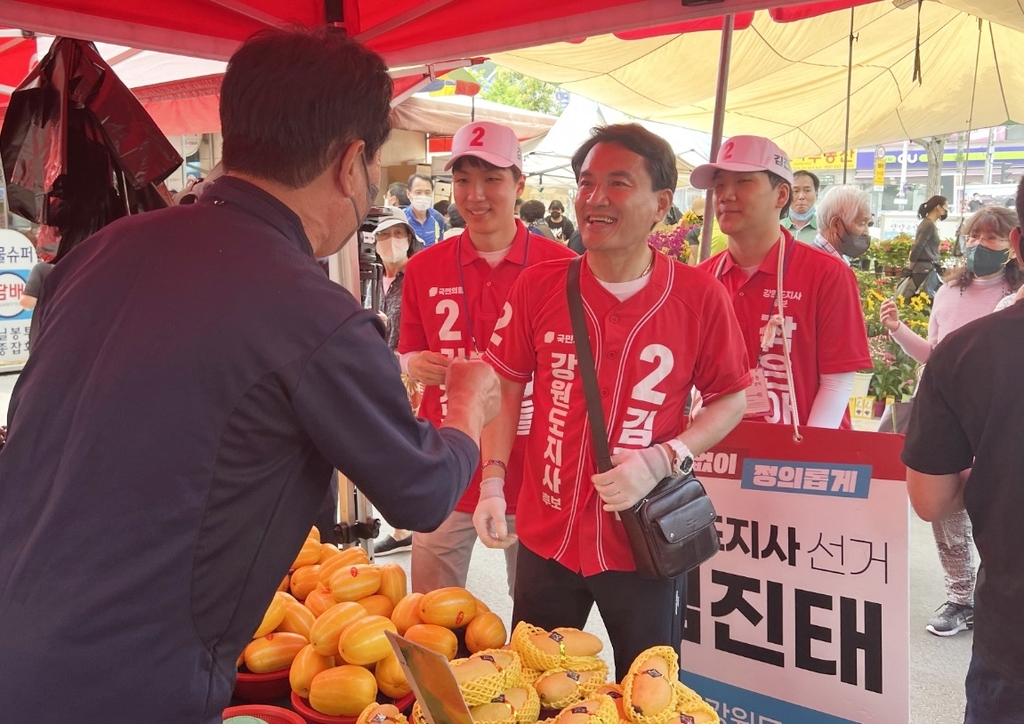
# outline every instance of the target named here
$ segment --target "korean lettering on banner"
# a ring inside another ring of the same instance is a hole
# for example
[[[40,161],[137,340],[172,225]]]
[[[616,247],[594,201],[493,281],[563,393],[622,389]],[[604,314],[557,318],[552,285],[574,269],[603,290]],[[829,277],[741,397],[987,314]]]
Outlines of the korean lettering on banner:
[[[29,330],[32,311],[23,308],[20,303],[28,277],[37,260],[35,250],[30,240],[19,232],[11,230],[0,230],[0,367],[25,364],[29,350]]]
[[[806,170],[812,171],[835,170],[843,170],[844,166],[848,169],[856,169],[857,165],[856,150],[850,150],[845,153],[841,151],[830,151],[814,156],[795,158],[791,159],[791,167],[793,171]]]
[[[853,448],[835,438],[858,437],[893,438],[872,433],[806,430],[799,451],[791,439],[765,440],[764,429],[778,427],[749,422],[743,424],[718,447],[695,460],[695,470],[715,504],[721,552],[690,576],[685,634],[681,658],[685,682],[708,700],[724,722],[756,722],[788,724],[907,721],[909,717],[907,498],[903,480],[878,479],[869,453],[842,458],[834,452]],[[808,451],[821,450],[820,461],[807,461]],[[898,450],[886,444],[884,452],[898,458]]]

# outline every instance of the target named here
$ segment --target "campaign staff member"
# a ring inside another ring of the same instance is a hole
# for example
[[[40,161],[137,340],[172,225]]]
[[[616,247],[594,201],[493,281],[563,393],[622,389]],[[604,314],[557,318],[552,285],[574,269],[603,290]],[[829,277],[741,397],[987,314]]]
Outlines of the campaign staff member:
[[[470,479],[479,454],[475,438],[498,404],[498,380],[488,365],[473,361],[448,367],[449,415],[441,431],[413,416],[380,320],[322,272],[315,258],[333,255],[354,235],[371,208],[380,176],[380,149],[388,135],[392,85],[383,59],[340,33],[324,30],[267,30],[245,41],[228,62],[220,99],[225,174],[193,204],[116,220],[69,253],[52,272],[42,292],[39,333],[11,401],[9,438],[0,458],[0,705],[3,722],[219,724],[235,684],[237,658],[251,638],[307,534],[337,467],[393,522],[410,527],[433,528],[446,518]]]
[[[453,137],[452,156],[445,168],[452,170],[454,201],[467,226],[463,234],[422,251],[408,261],[404,283],[399,348],[403,369],[426,386],[419,415],[439,425],[446,413],[445,369],[451,360],[476,357],[501,338],[510,313],[505,300],[509,290],[525,268],[544,261],[575,256],[561,244],[532,233],[513,215],[515,200],[523,192],[522,152],[513,130],[492,122],[475,122],[462,127]],[[447,520],[432,533],[413,535],[411,575],[413,591],[424,592],[447,586],[464,586],[476,535],[471,518],[479,496],[481,471],[477,471],[469,488]],[[508,474],[510,497],[501,523],[514,532],[515,501],[521,475],[521,444],[512,455],[483,459],[482,475]],[[505,552],[510,591],[515,567],[515,548]],[[529,427],[529,417],[525,414],[522,425]]]
[[[732,299],[742,329],[755,380],[748,394],[747,417],[768,422],[792,424],[798,411],[801,424],[826,428],[851,427],[847,406],[855,372],[872,367],[856,277],[843,260],[795,240],[778,222],[787,212],[793,176],[787,154],[769,139],[755,136],[736,136],[723,144],[715,162],[696,167],[691,175],[691,184],[700,189],[714,188],[714,212],[722,230],[728,237],[728,248],[699,265],[722,283]],[[779,286],[782,290],[781,305],[777,300]]]
[[[622,679],[636,655],[652,645],[680,646],[686,597],[686,577],[654,581],[640,578],[618,512],[632,506],[675,468],[683,468],[725,436],[741,419],[749,371],[737,322],[725,291],[709,276],[652,250],[647,243],[649,232],[669,211],[677,179],[675,158],[669,143],[636,124],[598,127],[572,158],[579,189],[575,209],[586,251],[581,260],[580,284],[615,468],[598,475],[566,294],[568,259],[527,268],[511,292],[507,324],[485,355],[502,377],[502,413],[487,429],[483,457],[503,459],[509,455],[517,427],[519,403],[530,380],[534,379],[535,423],[530,429],[517,522],[521,542],[514,595],[513,622],[526,621],[548,629],[560,626],[583,627],[595,602],[607,627],[614,652],[617,679]],[[500,479],[485,481],[474,518],[481,540],[492,548],[509,543],[500,523],[504,491]],[[706,406],[687,428],[685,407],[693,384],[705,394]]]

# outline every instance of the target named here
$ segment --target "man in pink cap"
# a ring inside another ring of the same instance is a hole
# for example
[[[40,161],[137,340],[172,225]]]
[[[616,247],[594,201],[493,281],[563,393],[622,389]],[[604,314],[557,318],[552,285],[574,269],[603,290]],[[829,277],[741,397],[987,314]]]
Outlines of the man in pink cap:
[[[844,262],[807,244],[795,243],[791,234],[779,224],[787,214],[792,196],[793,174],[787,154],[768,138],[736,135],[722,145],[715,162],[696,167],[691,175],[691,184],[698,189],[714,189],[714,212],[721,229],[728,237],[728,248],[699,265],[718,279],[731,295],[753,368],[753,384],[748,390],[747,418],[770,422],[832,428],[851,428],[847,405],[855,371],[872,367],[856,278]]]
[[[573,252],[555,242],[530,232],[514,215],[514,204],[525,188],[521,147],[512,129],[492,122],[475,122],[462,127],[453,138],[451,158],[444,168],[453,172],[453,199],[467,226],[462,234],[428,248],[411,258],[406,268],[398,349],[403,370],[426,386],[419,414],[438,425],[443,419],[448,404],[444,386],[446,368],[452,359],[477,358],[500,337],[511,313],[505,297],[524,268],[543,261],[574,256]],[[504,509],[496,512],[509,534],[514,534],[514,512],[522,475],[522,458],[533,405],[529,395],[524,399],[518,440],[507,460],[484,460],[455,510],[436,531],[412,535],[412,590],[423,593],[446,586],[465,586],[472,550],[477,538],[472,517],[481,493],[481,477],[485,488],[504,482]],[[512,590],[517,546],[506,548],[507,579]]]

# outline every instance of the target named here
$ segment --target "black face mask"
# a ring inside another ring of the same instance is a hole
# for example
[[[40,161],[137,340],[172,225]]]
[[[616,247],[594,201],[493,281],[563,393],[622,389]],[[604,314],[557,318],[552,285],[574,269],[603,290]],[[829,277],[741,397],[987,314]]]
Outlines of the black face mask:
[[[986,277],[1000,272],[1009,260],[1010,253],[1008,249],[999,251],[990,249],[980,245],[966,248],[965,257],[967,270],[979,277]]]
[[[550,215],[553,219],[557,219],[558,218],[562,215],[562,211],[560,210],[555,209],[550,211]]]
[[[844,223],[844,230],[839,238],[839,244],[838,251],[849,258],[857,258],[866,252],[869,247],[871,239],[870,235],[866,234],[862,235],[855,234],[848,229]]]
[[[948,215],[948,213],[947,212],[943,212],[941,216],[940,215],[939,220],[945,221],[947,219]]]

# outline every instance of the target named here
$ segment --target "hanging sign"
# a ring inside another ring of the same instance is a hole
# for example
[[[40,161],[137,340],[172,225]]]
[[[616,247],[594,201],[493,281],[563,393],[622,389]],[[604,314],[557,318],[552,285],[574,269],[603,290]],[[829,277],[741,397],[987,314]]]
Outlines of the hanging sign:
[[[884,187],[885,179],[886,164],[884,159],[876,159],[874,169],[874,186],[880,188]]]
[[[29,332],[32,311],[22,308],[20,301],[31,269],[38,260],[32,242],[21,233],[8,229],[0,230],[0,369],[9,366],[21,366],[27,361]]]

